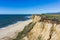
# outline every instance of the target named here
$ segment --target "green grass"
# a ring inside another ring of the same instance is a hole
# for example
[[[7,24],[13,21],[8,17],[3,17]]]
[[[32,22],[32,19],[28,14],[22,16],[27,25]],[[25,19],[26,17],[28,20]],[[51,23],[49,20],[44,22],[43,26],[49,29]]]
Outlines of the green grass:
[[[22,40],[22,38],[26,36],[28,32],[32,29],[35,24],[36,23],[32,23],[32,21],[29,25],[25,26],[26,27],[22,30],[24,31],[19,32],[17,37],[14,39],[12,40]]]
[[[48,19],[53,19],[57,21],[60,21],[60,14],[33,14],[33,19],[35,15],[37,16],[41,16],[43,20],[45,18]]]
[[[46,18],[56,18],[60,19],[60,14],[47,14],[43,15],[48,17]]]

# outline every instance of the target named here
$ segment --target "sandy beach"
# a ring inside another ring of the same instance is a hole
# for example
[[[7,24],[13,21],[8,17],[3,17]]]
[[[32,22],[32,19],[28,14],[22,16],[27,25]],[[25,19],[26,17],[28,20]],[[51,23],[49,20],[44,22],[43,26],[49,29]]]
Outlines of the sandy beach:
[[[31,18],[30,20],[22,21],[20,21],[14,24],[8,26],[4,28],[0,29],[0,40],[7,40],[9,38],[15,38],[17,36],[18,32],[22,31],[26,25],[27,25],[31,22],[32,22]]]

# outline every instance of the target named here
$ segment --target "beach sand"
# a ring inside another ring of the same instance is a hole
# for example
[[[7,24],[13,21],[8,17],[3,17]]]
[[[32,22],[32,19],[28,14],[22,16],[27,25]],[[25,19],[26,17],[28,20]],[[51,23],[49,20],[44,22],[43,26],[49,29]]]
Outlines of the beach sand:
[[[8,40],[16,37],[18,33],[19,32],[23,30],[25,26],[29,24],[31,22],[32,22],[31,18],[30,20],[22,21],[20,21],[14,24],[8,26],[4,28],[1,28],[0,31],[0,40]]]

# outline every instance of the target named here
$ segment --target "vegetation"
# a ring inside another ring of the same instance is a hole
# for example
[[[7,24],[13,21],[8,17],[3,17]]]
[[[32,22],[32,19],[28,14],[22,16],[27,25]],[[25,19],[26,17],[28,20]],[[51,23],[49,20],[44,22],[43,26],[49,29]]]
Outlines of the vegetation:
[[[47,16],[53,18],[60,18],[60,14],[44,14]]]
[[[38,40],[42,40],[40,35],[38,38]]]
[[[60,20],[60,14],[33,14],[33,19],[35,15],[37,16],[41,16],[43,21],[44,18],[45,19],[52,19],[50,20],[59,22]]]
[[[25,26],[26,27],[22,30],[24,31],[19,32],[17,37],[15,37],[17,38],[12,40],[22,40],[22,38],[26,36],[28,32],[32,29],[35,24],[36,23],[32,23],[32,21],[29,25]]]

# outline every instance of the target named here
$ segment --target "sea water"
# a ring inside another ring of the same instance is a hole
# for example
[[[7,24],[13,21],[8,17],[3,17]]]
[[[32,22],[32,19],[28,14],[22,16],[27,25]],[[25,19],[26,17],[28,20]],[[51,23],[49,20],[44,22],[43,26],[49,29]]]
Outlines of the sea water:
[[[15,23],[19,21],[24,21],[30,19],[30,17],[28,17],[32,15],[30,14],[9,14],[11,15],[7,14],[5,15],[0,15],[0,28],[2,28]]]

